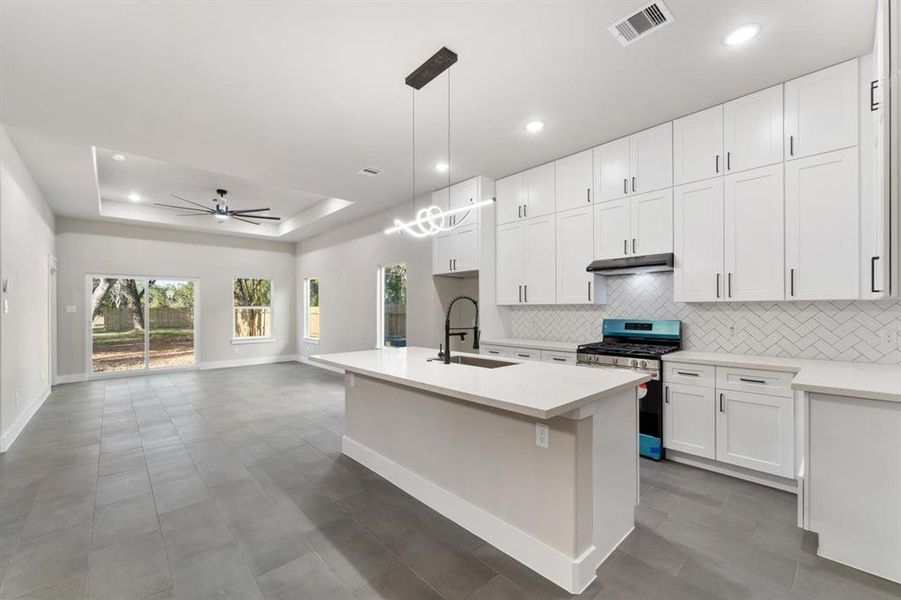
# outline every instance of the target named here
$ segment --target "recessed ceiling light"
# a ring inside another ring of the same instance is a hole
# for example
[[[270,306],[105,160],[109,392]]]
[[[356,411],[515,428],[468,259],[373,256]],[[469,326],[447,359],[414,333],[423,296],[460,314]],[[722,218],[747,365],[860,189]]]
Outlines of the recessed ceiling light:
[[[723,39],[723,43],[728,46],[735,46],[743,44],[749,41],[756,36],[760,29],[758,25],[754,24],[751,24],[740,27],[732,32]]]
[[[113,154],[112,155],[112,159],[118,162],[123,162],[126,160],[126,156],[123,154],[119,153],[115,153]]]
[[[140,194],[135,193],[132,193],[128,194],[128,199],[133,202],[140,202],[141,198]]]
[[[434,165],[435,169],[440,172],[444,172],[448,171],[449,167],[449,164],[443,162],[439,162]]]
[[[535,120],[526,124],[526,130],[531,133],[536,133],[542,130],[544,126],[544,121]]]

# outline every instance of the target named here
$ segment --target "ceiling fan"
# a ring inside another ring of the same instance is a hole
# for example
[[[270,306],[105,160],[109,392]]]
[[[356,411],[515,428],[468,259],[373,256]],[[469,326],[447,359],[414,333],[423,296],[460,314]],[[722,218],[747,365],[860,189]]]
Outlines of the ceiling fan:
[[[218,197],[211,200],[214,204],[215,208],[208,208],[203,205],[170,193],[173,198],[200,208],[158,203],[154,203],[155,206],[184,211],[190,211],[180,213],[175,216],[205,216],[212,215],[221,221],[233,218],[233,219],[259,226],[260,222],[254,220],[263,220],[280,221],[280,217],[265,216],[252,213],[268,212],[270,208],[264,208],[237,210],[228,209],[227,190],[223,189],[216,189]]]

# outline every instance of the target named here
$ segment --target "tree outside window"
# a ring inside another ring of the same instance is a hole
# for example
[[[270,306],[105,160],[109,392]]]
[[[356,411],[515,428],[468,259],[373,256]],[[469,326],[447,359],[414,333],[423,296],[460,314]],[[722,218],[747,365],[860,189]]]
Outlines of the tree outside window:
[[[380,319],[381,330],[379,338],[382,346],[389,347],[406,347],[406,296],[407,264],[401,263],[383,267],[380,271],[381,304]]]
[[[271,338],[272,315],[271,310],[272,282],[268,279],[242,278],[235,278],[233,282],[234,326],[234,337],[238,339],[253,338]]]

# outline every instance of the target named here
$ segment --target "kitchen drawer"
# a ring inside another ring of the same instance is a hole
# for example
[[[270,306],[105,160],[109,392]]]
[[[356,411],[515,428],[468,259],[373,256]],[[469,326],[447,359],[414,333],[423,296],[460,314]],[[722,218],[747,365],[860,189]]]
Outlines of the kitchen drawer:
[[[542,361],[560,364],[565,364],[576,365],[576,353],[570,352],[550,351],[542,350],[540,354]]]
[[[508,357],[510,356],[510,348],[502,346],[489,345],[485,344],[480,344],[480,354],[484,354],[493,356]]]
[[[717,389],[764,394],[791,398],[793,395],[790,384],[796,373],[717,366],[716,371],[716,385]]]
[[[703,365],[686,363],[672,362],[664,361],[664,382],[667,384],[686,384],[710,388],[714,388],[716,383],[716,368],[711,365]]]
[[[533,360],[537,361],[541,360],[541,351],[533,348],[513,347],[508,347],[509,354],[506,356],[522,360]]]

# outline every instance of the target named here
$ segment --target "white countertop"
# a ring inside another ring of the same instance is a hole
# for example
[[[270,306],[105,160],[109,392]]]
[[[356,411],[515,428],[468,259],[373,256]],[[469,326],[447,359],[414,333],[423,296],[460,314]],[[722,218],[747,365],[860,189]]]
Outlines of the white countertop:
[[[686,351],[678,351],[664,355],[663,361],[738,367],[797,373],[791,383],[792,390],[888,401],[901,402],[901,365],[807,359],[787,357],[771,357],[747,355]]]
[[[479,344],[502,346],[507,347],[518,347],[563,352],[576,352],[579,344],[575,342],[562,342],[541,340],[506,338],[499,338],[491,339],[482,337]]]
[[[486,360],[517,363],[513,365],[493,369],[459,364],[444,365],[441,361],[427,362],[437,354],[434,349],[407,347],[310,356],[311,361],[395,383],[541,419],[558,416],[649,380],[647,375],[625,370],[595,369],[550,363],[491,358],[484,355],[460,353]]]

